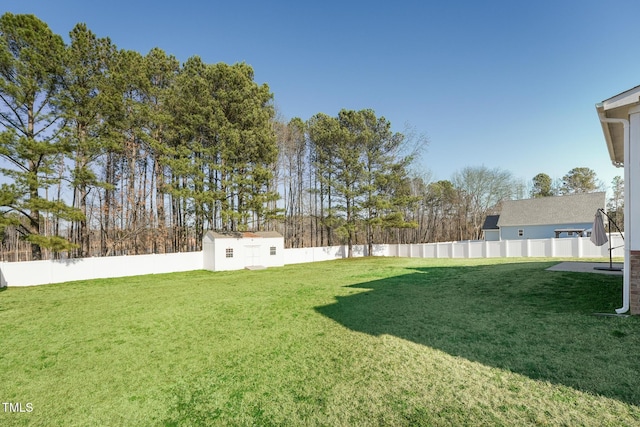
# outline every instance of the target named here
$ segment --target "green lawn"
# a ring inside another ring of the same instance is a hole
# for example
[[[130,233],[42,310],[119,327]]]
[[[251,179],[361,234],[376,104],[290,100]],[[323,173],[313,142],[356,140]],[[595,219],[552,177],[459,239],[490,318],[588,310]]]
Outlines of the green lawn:
[[[611,312],[621,305],[622,277],[544,271],[558,260],[437,260],[370,258],[290,266],[259,271],[181,273],[67,283],[28,288],[11,288],[0,293],[0,402],[30,404],[31,412],[15,413],[0,405],[0,425],[86,426],[289,425],[568,425],[640,425],[640,318],[594,317],[593,312]]]

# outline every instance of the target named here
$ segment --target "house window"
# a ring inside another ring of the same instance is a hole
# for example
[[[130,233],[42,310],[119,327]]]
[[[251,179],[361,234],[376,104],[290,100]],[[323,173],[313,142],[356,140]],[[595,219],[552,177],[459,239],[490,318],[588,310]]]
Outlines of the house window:
[[[271,246],[270,249],[270,255],[276,255],[276,248],[275,246]]]
[[[518,231],[518,235],[519,237],[523,237],[524,235],[524,231],[523,229],[519,229]]]
[[[226,251],[226,258],[233,258],[233,248],[227,248]]]

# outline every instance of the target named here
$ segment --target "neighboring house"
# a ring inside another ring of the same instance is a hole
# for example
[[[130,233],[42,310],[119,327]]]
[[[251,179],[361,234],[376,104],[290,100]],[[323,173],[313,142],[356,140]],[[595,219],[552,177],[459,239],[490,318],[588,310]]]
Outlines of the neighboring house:
[[[246,268],[253,269],[280,266],[284,266],[284,240],[282,235],[276,232],[220,232],[208,231],[203,238],[203,269],[214,271],[237,270]]]
[[[486,217],[484,230],[485,240],[507,240],[542,239],[556,237],[564,237],[587,236],[587,232],[591,229],[597,209],[605,207],[606,199],[606,192],[597,192],[519,200],[512,200],[503,202],[501,212],[497,219],[495,215]]]
[[[484,233],[484,239],[487,241],[500,241],[500,230],[498,225],[498,221],[500,217],[499,215],[488,215],[485,220],[482,229]]]

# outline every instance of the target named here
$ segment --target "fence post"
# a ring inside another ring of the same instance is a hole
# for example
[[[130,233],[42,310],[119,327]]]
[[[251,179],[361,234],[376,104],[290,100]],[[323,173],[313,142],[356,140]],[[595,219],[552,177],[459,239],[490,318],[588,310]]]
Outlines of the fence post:
[[[580,258],[582,257],[582,246],[579,238],[575,238],[572,243],[573,243],[572,246],[573,247],[575,251],[574,253],[577,253],[577,257]]]
[[[7,286],[6,279],[5,279],[3,274],[2,271],[4,268],[4,262],[2,261],[0,261],[0,288],[6,287]]]
[[[575,238],[578,240],[578,256],[579,258],[583,257],[584,250],[583,247],[583,239],[579,237]]]

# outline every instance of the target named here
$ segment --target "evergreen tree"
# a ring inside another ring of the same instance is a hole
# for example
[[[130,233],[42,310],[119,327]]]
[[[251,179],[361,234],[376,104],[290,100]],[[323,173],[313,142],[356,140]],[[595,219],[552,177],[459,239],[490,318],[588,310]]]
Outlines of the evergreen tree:
[[[401,149],[406,137],[400,133],[392,133],[391,128],[391,123],[383,117],[378,118],[372,110],[361,110],[354,115],[359,116],[358,125],[362,129],[356,130],[363,143],[363,149],[362,158],[364,163],[362,179],[364,220],[367,228],[367,239],[368,253],[373,254],[374,232],[376,228],[404,228],[415,227],[414,223],[405,221],[406,210],[418,199],[411,197],[407,172],[408,166],[412,160],[411,156],[402,156]]]
[[[50,248],[57,251],[69,248],[70,244],[58,236],[45,236],[41,228],[43,220],[42,214],[47,213],[57,218],[73,219],[78,217],[78,212],[68,206],[62,200],[48,200],[41,192],[59,183],[60,178],[55,169],[68,147],[58,140],[57,126],[61,123],[61,114],[55,103],[61,89],[63,68],[64,44],[61,38],[50,30],[48,26],[33,15],[15,15],[6,12],[0,19],[0,124],[2,128],[0,135],[0,155],[8,164],[0,170],[11,182],[0,187],[0,199],[1,207],[0,226],[14,224],[31,245],[31,255],[34,260],[42,259],[42,248]],[[20,217],[12,216],[15,211]]]
[[[77,24],[70,34],[71,42],[65,53],[65,72],[63,80],[64,88],[59,97],[60,108],[66,125],[63,129],[64,141],[70,149],[70,158],[73,164],[71,172],[71,182],[74,192],[73,196],[74,204],[83,213],[81,218],[71,229],[72,238],[80,245],[80,257],[90,256],[90,233],[88,221],[89,213],[87,200],[90,190],[101,184],[94,168],[95,161],[109,149],[109,127],[105,124],[106,108],[119,102],[122,96],[109,89],[107,76],[113,69],[115,49],[108,38],[98,38],[83,24]]]
[[[544,173],[538,173],[533,179],[533,187],[531,191],[531,197],[534,198],[554,196],[555,192],[553,188],[553,184],[552,180],[550,176]]]
[[[171,91],[170,106],[172,113],[173,157],[168,164],[175,175],[170,186],[173,197],[181,197],[186,206],[187,201],[193,210],[197,238],[201,237],[203,230],[202,218],[209,218],[210,223],[215,221],[215,228],[226,230],[245,230],[249,228],[260,228],[268,214],[267,207],[277,194],[270,187],[272,168],[277,159],[277,146],[271,122],[274,109],[270,106],[271,94],[266,85],[257,85],[253,80],[253,70],[246,64],[228,65],[224,64],[206,65],[198,58],[190,58],[181,70]]]
[[[303,247],[305,233],[303,219],[303,197],[305,192],[304,185],[305,172],[307,168],[307,148],[305,126],[304,122],[299,118],[295,118],[286,123],[279,121],[274,121],[274,128],[277,136],[279,156],[279,167],[283,173],[282,182],[284,205],[284,229],[285,243],[292,247]]]
[[[218,188],[206,188],[208,168],[217,168],[217,152],[219,145],[214,136],[215,132],[212,128],[215,113],[214,102],[207,79],[207,65],[198,57],[190,57],[182,67],[168,95],[167,104],[172,117],[166,163],[171,172],[170,180],[166,185],[172,200],[172,208],[174,239],[181,242],[185,241],[189,226],[194,228],[196,235],[204,231],[204,206],[222,198]]]
[[[145,58],[145,68],[147,84],[144,91],[144,100],[148,108],[147,136],[146,140],[152,157],[155,182],[156,210],[156,218],[157,232],[154,237],[154,252],[165,253],[168,248],[167,220],[165,211],[166,175],[168,150],[169,128],[171,121],[171,115],[167,105],[167,97],[179,70],[179,64],[175,57],[168,55],[160,49],[154,47]]]
[[[307,120],[307,126],[311,152],[310,159],[315,172],[315,179],[317,187],[314,191],[317,196],[316,205],[316,212],[320,218],[321,226],[319,227],[320,237],[317,241],[321,247],[326,242],[330,247],[333,243],[332,239],[334,230],[338,225],[339,220],[334,207],[334,201],[332,197],[335,192],[334,188],[335,170],[334,164],[335,160],[336,140],[341,136],[340,124],[337,118],[331,117],[323,113],[319,113]]]
[[[597,191],[600,186],[597,181],[595,171],[586,167],[576,167],[569,171],[562,179],[561,194],[587,193]]]
[[[274,189],[269,187],[272,175],[272,166],[277,160],[277,144],[271,121],[274,115],[274,110],[271,104],[272,95],[267,84],[259,85],[254,82],[254,71],[249,65],[242,63],[231,65],[219,63],[209,67],[208,76],[214,111],[212,126],[215,131],[216,142],[220,145],[220,165],[223,178],[225,198],[222,210],[223,226],[232,229],[260,229],[265,220],[271,213],[267,209],[273,199],[279,197]]]
[[[367,242],[369,253],[373,253],[374,228],[396,228],[411,227],[416,225],[405,220],[406,209],[417,199],[411,195],[410,183],[407,174],[407,167],[412,158],[400,156],[400,149],[405,137],[401,134],[391,132],[391,125],[384,117],[378,118],[372,110],[341,110],[336,119],[320,113],[309,121],[309,136],[315,151],[315,165],[319,178],[327,196],[327,213],[323,218],[330,231],[334,230],[346,241],[348,248],[348,257],[352,257],[352,248],[358,231],[363,222],[366,228]]]

